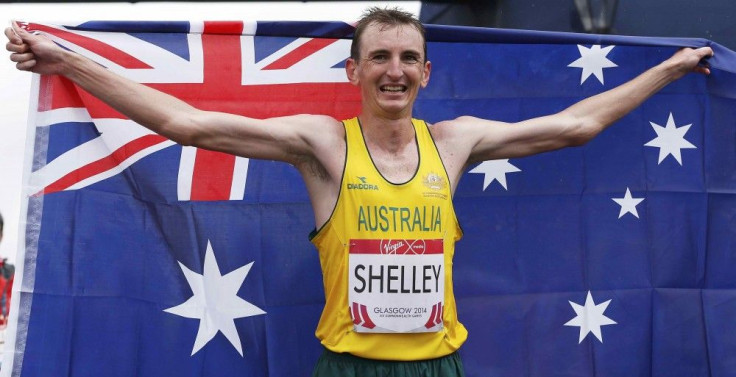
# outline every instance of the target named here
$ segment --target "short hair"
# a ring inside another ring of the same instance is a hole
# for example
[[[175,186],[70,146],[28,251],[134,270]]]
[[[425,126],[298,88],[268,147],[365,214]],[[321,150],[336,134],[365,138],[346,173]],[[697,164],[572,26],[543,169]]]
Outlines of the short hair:
[[[425,29],[421,22],[411,13],[404,11],[397,7],[389,8],[369,7],[363,14],[360,20],[357,22],[351,46],[350,57],[355,60],[360,59],[360,45],[362,34],[369,25],[374,24],[385,26],[399,26],[408,25],[416,29],[422,37],[424,58],[425,62],[427,61],[427,49],[425,35]]]

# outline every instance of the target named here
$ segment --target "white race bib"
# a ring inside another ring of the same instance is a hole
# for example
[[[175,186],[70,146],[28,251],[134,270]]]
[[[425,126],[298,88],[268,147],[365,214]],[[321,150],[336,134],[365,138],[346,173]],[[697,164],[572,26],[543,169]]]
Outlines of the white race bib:
[[[356,332],[390,333],[433,332],[439,331],[443,327],[442,316],[444,305],[444,255],[442,239],[416,240],[373,240],[357,239],[350,241],[349,254],[349,298],[351,314]]]

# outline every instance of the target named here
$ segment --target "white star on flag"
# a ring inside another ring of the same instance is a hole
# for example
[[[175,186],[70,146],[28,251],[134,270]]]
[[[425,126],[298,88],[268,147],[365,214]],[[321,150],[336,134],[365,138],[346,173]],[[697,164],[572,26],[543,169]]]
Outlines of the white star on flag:
[[[605,325],[617,324],[616,322],[607,317],[603,313],[607,308],[611,300],[595,305],[590,291],[588,291],[584,306],[568,301],[576,313],[576,317],[564,324],[564,326],[575,326],[580,327],[579,338],[579,345],[588,333],[592,332],[601,343],[603,342],[602,338],[601,327]]]
[[[670,112],[666,126],[663,127],[652,122],[649,122],[658,136],[644,145],[647,146],[660,148],[659,154],[658,165],[669,155],[673,156],[682,167],[681,149],[690,149],[697,148],[683,137],[692,125],[690,124],[679,127],[676,126],[673,118],[673,114]]]
[[[620,218],[627,213],[630,213],[636,217],[639,218],[638,212],[636,206],[644,200],[644,198],[634,198],[631,194],[629,189],[627,186],[626,192],[623,198],[610,198],[614,201],[621,206],[620,212],[618,218]]]
[[[484,174],[483,191],[495,180],[496,180],[502,185],[504,189],[508,190],[507,186],[506,175],[507,173],[520,172],[521,170],[512,164],[508,163],[509,159],[501,159],[497,160],[493,160],[485,161],[469,171],[469,173]]]
[[[580,53],[581,57],[568,65],[570,67],[582,68],[580,86],[592,75],[595,75],[601,84],[604,84],[603,68],[617,67],[617,64],[614,63],[605,56],[616,46],[610,46],[603,48],[599,45],[593,45],[590,49],[578,44],[578,49]]]
[[[182,304],[163,310],[169,313],[188,318],[196,318],[200,320],[199,327],[191,355],[193,355],[203,347],[220,331],[243,357],[242,345],[233,319],[265,314],[263,310],[237,296],[237,292],[240,288],[252,266],[253,262],[239,268],[223,276],[220,272],[210,242],[208,241],[202,275],[198,274],[190,270],[180,262],[178,262],[193,293],[192,297]]]

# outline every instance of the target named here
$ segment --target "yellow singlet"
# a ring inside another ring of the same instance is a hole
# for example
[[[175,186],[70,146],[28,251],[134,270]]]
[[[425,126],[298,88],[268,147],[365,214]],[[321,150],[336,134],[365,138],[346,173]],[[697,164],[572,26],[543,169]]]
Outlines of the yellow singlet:
[[[386,180],[376,168],[366,146],[358,119],[343,120],[346,132],[347,152],[339,196],[331,217],[311,239],[319,251],[326,301],[316,333],[322,344],[331,351],[382,360],[420,360],[445,356],[457,350],[467,337],[467,330],[458,322],[452,282],[452,264],[455,242],[463,236],[454,212],[447,173],[425,122],[412,119],[419,155],[419,165],[414,176],[405,183],[395,184]]]

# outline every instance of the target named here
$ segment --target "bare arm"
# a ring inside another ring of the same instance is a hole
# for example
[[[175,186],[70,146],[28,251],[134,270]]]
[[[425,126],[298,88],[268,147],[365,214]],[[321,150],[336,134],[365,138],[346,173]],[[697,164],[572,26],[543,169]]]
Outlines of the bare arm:
[[[115,74],[85,57],[61,48],[45,37],[31,34],[14,24],[14,28],[6,28],[5,33],[9,41],[5,47],[12,52],[10,59],[17,63],[17,69],[43,74],[56,74],[65,76],[90,93],[139,124],[183,145],[194,145],[202,148],[221,151],[246,157],[279,160],[296,164],[315,153],[315,144],[324,140],[316,138],[319,130],[338,121],[326,116],[302,115],[261,120],[223,113],[203,111],[195,108],[183,101]]]
[[[452,165],[461,170],[468,164],[485,160],[520,157],[571,146],[581,145],[590,140],[616,121],[637,107],[648,98],[670,83],[690,72],[709,74],[709,68],[698,65],[703,58],[712,56],[713,52],[708,46],[698,49],[682,49],[670,58],[628,82],[610,90],[588,98],[579,102],[556,114],[522,121],[514,124],[486,120],[473,117],[462,117],[449,121],[436,124],[433,131],[440,147],[453,153],[444,152],[448,160],[456,160]]]

